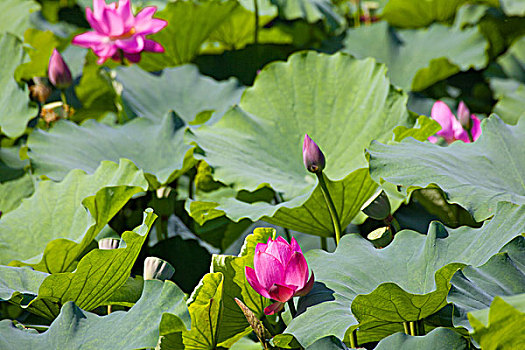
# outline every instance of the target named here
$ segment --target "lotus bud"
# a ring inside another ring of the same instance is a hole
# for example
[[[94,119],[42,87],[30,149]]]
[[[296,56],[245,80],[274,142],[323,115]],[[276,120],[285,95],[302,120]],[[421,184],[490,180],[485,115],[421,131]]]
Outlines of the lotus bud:
[[[306,168],[309,172],[315,173],[322,172],[325,167],[325,159],[324,155],[316,143],[305,133],[303,144],[303,161]]]
[[[371,241],[377,249],[378,248],[382,248],[387,246],[393,239],[393,237],[392,232],[388,226],[384,226],[386,227],[381,227],[373,231],[367,235],[367,239]]]
[[[100,239],[98,243],[99,249],[108,250],[117,249],[119,246],[120,241],[119,239],[109,238]]]
[[[150,280],[155,279],[163,281],[171,278],[175,272],[175,268],[170,264],[166,261],[156,257],[146,257],[144,264],[144,269],[143,276],[144,280]]]
[[[295,296],[303,296],[309,293],[313,286],[314,280],[313,272],[310,277],[308,266],[303,254],[295,238],[289,243],[280,236],[274,240],[269,238],[266,244],[258,243],[255,249],[254,262],[254,268],[246,266],[245,271],[246,279],[251,286],[257,293],[266,298],[275,300],[276,302],[265,308],[263,312],[267,315],[271,315],[279,311],[283,308],[284,304]]]
[[[370,198],[365,202],[361,208],[361,211],[371,218],[377,220],[384,220],[390,215],[391,209],[390,203],[387,195],[383,190],[379,190]]]
[[[58,89],[62,90],[68,88],[72,83],[72,76],[68,66],[67,65],[58,51],[55,48],[50,58],[48,69],[48,77],[51,83]]]
[[[461,101],[457,109],[457,116],[460,123],[464,128],[469,129],[470,129],[471,123],[470,111],[463,101]]]

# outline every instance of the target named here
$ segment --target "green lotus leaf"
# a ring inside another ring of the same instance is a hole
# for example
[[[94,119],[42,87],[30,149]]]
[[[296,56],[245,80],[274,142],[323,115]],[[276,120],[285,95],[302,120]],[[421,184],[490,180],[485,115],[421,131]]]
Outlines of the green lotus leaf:
[[[40,5],[35,0],[2,0],[2,10],[0,13],[0,32],[8,32],[22,38],[25,32],[31,25],[31,18],[30,20],[31,13],[38,11],[40,9]],[[2,56],[8,58],[14,56],[7,55],[5,51],[4,51]],[[2,63],[1,67],[5,67]],[[4,73],[0,74],[4,76]]]
[[[82,258],[74,272],[61,273],[49,275],[41,284],[38,291],[38,296],[27,305],[27,309],[31,312],[50,319],[57,317],[62,306],[69,301],[73,301],[80,308],[89,311],[99,306],[126,282],[129,277],[132,268],[148,235],[150,229],[157,216],[153,213],[152,209],[147,209],[144,213],[143,223],[132,231],[123,232],[122,239],[126,244],[125,248],[109,250],[94,249]]]
[[[369,150],[371,175],[377,182],[381,179],[397,185],[402,185],[406,193],[416,188],[423,188],[433,184],[438,185],[446,194],[450,202],[459,204],[469,211],[477,221],[481,221],[494,214],[498,202],[506,201],[519,205],[525,205],[525,191],[523,174],[525,174],[525,157],[521,150],[525,145],[525,124],[523,120],[515,126],[507,125],[494,115],[482,122],[482,135],[477,141],[471,144],[456,142],[447,147],[443,147],[410,139],[389,146],[374,142]]]
[[[0,263],[5,264],[16,259],[19,265],[30,265],[39,270],[52,273],[70,271],[73,263],[114,215],[137,193],[147,189],[147,182],[142,171],[138,170],[130,161],[122,160],[119,165],[112,162],[103,162],[93,175],[88,175],[80,170],[74,170],[67,175],[62,182],[42,181],[33,195],[23,201],[19,207],[3,216],[0,221],[0,238],[2,243],[0,247]]]
[[[280,16],[288,20],[304,19],[307,23],[315,23],[319,21],[323,21],[328,29],[336,32],[345,27],[346,22],[343,16],[338,13],[338,9],[331,1],[325,0],[272,0],[270,1],[278,7]]]
[[[5,182],[0,184],[0,212],[4,214],[17,208],[21,203],[22,199],[30,196],[35,191],[34,186],[33,179],[30,175],[26,175],[17,179]]]
[[[3,144],[0,150],[0,182],[4,182],[13,180],[18,179],[25,174],[24,168],[29,166],[29,159],[21,160],[20,155],[21,147],[3,147]]]
[[[169,111],[173,111],[187,123],[197,122],[196,118],[200,113],[215,112],[214,116],[219,117],[230,107],[238,103],[244,89],[233,78],[227,81],[218,82],[199,73],[198,69],[192,65],[185,65],[180,67],[164,69],[159,75],[153,75],[135,66],[118,68],[116,79],[123,87],[122,98],[138,116],[158,122],[162,120]]]
[[[467,342],[460,334],[449,329],[443,328],[436,328],[424,336],[412,336],[401,333],[394,334],[380,341],[374,350],[388,350],[392,349],[403,350],[410,350],[414,349],[423,350],[446,349],[455,350],[464,350],[469,349]]]
[[[129,159],[145,172],[149,181],[155,187],[172,181],[181,175],[194,165],[195,161],[192,156],[193,147],[184,143],[183,137],[185,130],[184,124],[181,119],[171,113],[167,113],[162,120],[156,123],[143,118],[137,118],[121,126],[109,126],[93,120],[88,120],[80,126],[72,122],[63,120],[58,122],[49,132],[37,130],[31,134],[28,140],[29,154],[36,174],[45,175],[53,179],[60,180],[70,171],[74,169],[80,169],[92,174],[103,160],[117,161],[122,158]]]
[[[253,1],[240,1],[242,6],[238,6],[235,10],[209,37],[209,43],[203,51],[209,53],[217,53],[225,50],[238,50],[244,48],[246,45],[255,43],[255,17],[253,5]],[[269,0],[262,1],[258,0],[258,43],[263,44],[291,44],[293,37],[276,26],[269,28],[264,27],[275,18],[277,13],[277,8],[270,4]],[[221,44],[219,48],[215,47],[217,43]]]
[[[504,12],[507,16],[521,16],[521,17],[525,16],[525,5],[522,1],[518,0],[500,0],[501,6]]]
[[[379,22],[371,25],[347,30],[346,36],[344,40],[344,51],[358,58],[373,57],[378,61],[387,65],[391,82],[405,90],[419,91],[425,89],[433,84],[461,71],[466,71],[471,68],[480,69],[486,66],[487,62],[485,51],[488,44],[477,27],[461,30],[456,27],[451,27],[439,24],[435,24],[424,30],[395,30],[389,27],[386,22]]]
[[[219,323],[224,309],[223,298],[223,277],[221,273],[208,273],[203,278],[201,282],[196,288],[188,301],[188,308],[191,318],[191,330],[183,332],[182,337],[184,346],[183,349],[216,349],[220,343]]]
[[[34,77],[47,77],[47,73],[50,57],[53,51],[60,43],[59,39],[50,31],[41,31],[30,27],[24,34],[24,43],[26,47],[26,51],[31,61],[20,64],[15,71],[15,78],[18,82],[23,79],[28,81]]]
[[[351,311],[356,309],[363,318],[365,327],[367,321],[386,324],[403,320],[414,321],[432,313],[440,306],[446,305],[446,297],[448,293],[448,282],[460,264],[481,265],[497,253],[511,240],[522,233],[525,226],[525,208],[507,203],[500,203],[494,217],[480,228],[461,227],[456,229],[446,229],[437,222],[432,223],[426,236],[407,230],[399,232],[392,243],[384,249],[375,249],[373,244],[357,235],[345,235],[334,253],[313,250],[306,253],[306,258],[315,275],[316,283],[312,292],[300,300],[298,308],[302,313],[292,320],[285,332],[293,334],[303,346],[308,346],[318,339],[332,334],[342,340],[348,328],[361,323]],[[374,337],[374,331],[367,333],[365,328],[362,334],[357,332],[358,342],[363,343]]]
[[[24,86],[18,85],[14,78],[14,73],[17,66],[23,62],[25,58],[25,54],[22,47],[22,42],[15,36],[9,33],[0,33],[0,47],[2,47],[2,53],[0,56],[0,84],[1,88],[0,97],[0,131],[11,138],[15,138],[23,134],[26,128],[28,121],[37,116],[38,108],[29,99],[29,94],[28,89]]]
[[[385,67],[377,64],[372,59],[356,60],[344,54],[330,56],[313,52],[301,52],[291,56],[287,63],[279,62],[268,65],[259,75],[253,87],[246,90],[238,107],[232,108],[217,123],[194,130],[194,140],[203,151],[205,161],[215,169],[213,176],[216,180],[233,186],[236,191],[243,190],[252,191],[267,185],[282,195],[284,201],[277,205],[262,202],[246,203],[231,196],[216,201],[219,205],[214,209],[224,211],[228,217],[235,221],[248,216],[253,222],[259,218],[294,229],[327,237],[333,235],[330,217],[314,175],[307,172],[302,161],[302,145],[304,134],[308,133],[324,152],[327,162],[324,172],[329,180],[328,184],[343,225],[348,224],[358,212],[361,204],[374,192],[376,185],[368,177],[367,164],[363,150],[374,139],[386,141],[392,138],[392,129],[397,125],[411,126],[411,121],[406,109],[406,95],[391,87],[385,75]]]
[[[108,71],[100,66],[96,62],[97,58],[93,52],[89,50],[85,57],[81,78],[78,84],[74,86],[74,91],[76,96],[81,104],[82,108],[76,109],[71,119],[77,122],[87,119],[95,119],[100,120],[109,112],[118,112],[115,103],[117,97],[109,75]]]
[[[230,340],[230,344],[245,335],[250,333],[252,330],[243,313],[236,303],[234,299],[238,298],[260,319],[264,317],[264,308],[270,305],[271,301],[259,295],[248,283],[245,276],[245,266],[253,267],[253,261],[255,252],[255,248],[258,243],[267,243],[269,237],[275,236],[275,229],[271,228],[256,228],[253,233],[247,237],[239,255],[240,256],[215,255],[213,256],[211,272],[221,272],[224,278],[222,300],[224,308],[218,330],[220,334],[219,342],[222,342]]]
[[[453,19],[458,8],[462,5],[468,2],[468,0],[427,0],[422,2],[417,0],[390,0],[383,9],[381,17],[387,21],[391,25],[398,27],[412,28],[425,27],[435,22],[449,22]],[[498,5],[497,0],[495,5]]]
[[[502,120],[509,124],[515,125],[525,114],[525,107],[523,103],[525,96],[525,84],[519,82],[513,79],[504,79],[492,78],[490,81],[490,85],[494,93],[495,97],[498,101],[494,107],[493,112],[502,118]]]
[[[497,254],[490,258],[490,260],[480,267],[476,267],[468,266],[454,274],[450,282],[452,286],[447,297],[447,301],[454,304],[454,313],[453,318],[454,326],[459,327],[463,327],[472,332],[472,327],[468,321],[467,314],[474,311],[484,309],[488,309],[496,296],[500,296],[505,297],[525,293],[525,239],[522,237],[517,237],[506,246],[502,250],[507,252]]]
[[[523,328],[525,320],[525,294],[519,294],[519,295],[503,297],[496,296],[488,309],[473,311],[468,314],[469,321],[474,329],[472,336],[480,345],[482,349],[520,349],[525,343],[525,334],[519,330]]]
[[[154,53],[142,53],[142,58],[139,64],[141,67],[149,71],[156,71],[164,68],[178,65],[190,62],[198,53],[203,43],[207,40],[211,33],[221,25],[233,12],[239,5],[237,1],[231,0],[213,0],[207,1],[186,0],[168,3],[164,9],[156,13],[155,17],[165,20],[170,24],[159,32],[150,36],[151,39],[161,43],[166,52],[162,54]]]
[[[99,316],[81,309],[72,302],[68,302],[63,306],[60,314],[45,333],[38,333],[13,327],[10,320],[0,321],[0,348],[7,350],[16,349],[33,349],[38,350],[62,348],[67,349],[130,349],[153,348],[157,343],[159,336],[159,324],[164,315],[169,314],[178,318],[182,324],[189,324],[189,315],[184,299],[184,294],[176,285],[169,281],[163,282],[155,280],[145,281],[141,298],[128,312],[116,311],[106,316]]]
[[[49,276],[49,274],[31,269],[32,268],[22,267],[0,266],[0,299],[5,300],[9,300],[20,296],[23,300],[23,295],[36,296],[39,288],[45,278]]]
[[[507,77],[509,79],[495,78],[490,79],[490,84],[491,88],[494,92],[494,98],[498,100],[497,104],[494,107],[493,112],[499,116],[506,122],[510,124],[516,124],[520,117],[525,114],[525,108],[522,102],[525,97],[525,36],[513,42],[507,52],[498,58],[497,62]]]
[[[501,55],[497,60],[497,62],[501,67],[505,74],[509,77],[520,81],[525,83],[525,37],[521,37],[513,42],[505,54]]]

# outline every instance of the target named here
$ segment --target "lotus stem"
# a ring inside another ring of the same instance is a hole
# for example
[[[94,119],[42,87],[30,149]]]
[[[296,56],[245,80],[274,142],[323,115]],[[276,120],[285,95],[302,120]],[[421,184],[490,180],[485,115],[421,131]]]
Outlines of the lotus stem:
[[[356,329],[353,329],[350,334],[350,347],[353,348],[357,348],[358,344],[357,340]]]
[[[327,246],[327,241],[326,237],[322,237],[320,238],[321,244],[321,249],[325,251],[328,251]]]
[[[112,313],[112,305],[107,305],[107,313],[108,315]]]
[[[401,231],[401,228],[397,220],[391,215],[390,216],[389,220],[390,220],[393,227],[395,231],[396,234],[398,232]]]
[[[293,319],[295,317],[297,313],[293,300],[293,298],[292,298],[288,300],[288,306],[290,310],[290,311]]]
[[[332,221],[334,228],[336,245],[338,245],[341,237],[341,226],[340,222],[335,206],[331,197],[325,181],[323,173],[321,171],[315,173],[319,181],[323,195],[331,216]]]
[[[405,334],[410,335],[410,332],[408,322],[404,321],[406,322],[403,322],[403,325]]]
[[[259,19],[258,0],[254,0],[255,25],[254,32],[254,44],[258,45]]]
[[[63,117],[67,119],[69,118],[69,109],[67,101],[67,96],[66,98],[65,90],[61,89],[60,92],[61,100],[63,104],[62,107],[63,113]]]
[[[410,321],[409,324],[410,331],[410,335],[415,336],[419,335],[418,334],[417,329],[417,321]]]

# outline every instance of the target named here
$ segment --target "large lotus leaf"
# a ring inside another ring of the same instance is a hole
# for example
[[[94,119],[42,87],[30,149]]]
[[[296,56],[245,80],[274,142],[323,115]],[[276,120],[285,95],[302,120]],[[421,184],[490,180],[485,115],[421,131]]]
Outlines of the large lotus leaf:
[[[214,111],[217,117],[222,115],[226,109],[238,103],[244,89],[233,78],[227,81],[218,82],[199,73],[198,69],[192,65],[185,65],[180,67],[164,69],[160,74],[151,74],[135,66],[118,68],[116,79],[123,87],[122,98],[138,116],[160,122],[171,109],[187,123],[193,122],[200,113]]]
[[[33,179],[30,175],[26,175],[17,179],[5,182],[0,184],[0,211],[3,214],[13,210],[20,205],[22,199],[30,196],[34,191],[34,186]]]
[[[423,1],[415,0],[390,0],[383,9],[381,17],[390,24],[397,27],[404,27],[413,28],[424,27],[436,22],[447,22],[453,18],[458,8],[469,0],[427,0]]]
[[[38,290],[38,296],[27,305],[28,311],[50,319],[57,317],[63,304],[71,300],[80,308],[89,311],[99,306],[127,281],[134,263],[137,258],[150,230],[157,216],[153,213],[152,209],[147,209],[144,214],[143,223],[132,231],[123,232],[122,238],[125,243],[125,248],[108,250],[94,249],[82,258],[74,272],[52,274],[43,281]]]
[[[240,256],[214,255],[211,270],[213,272],[221,272],[224,277],[223,286],[223,301],[224,308],[219,326],[220,342],[233,338],[237,339],[241,336],[251,332],[251,328],[247,321],[243,313],[236,303],[235,298],[239,299],[250,309],[254,312],[258,319],[264,317],[263,309],[271,304],[270,300],[259,295],[247,282],[245,275],[245,266],[249,266],[253,267],[253,260],[255,252],[255,248],[258,243],[266,243],[269,237],[275,236],[275,229],[271,228],[256,228],[253,233],[247,237],[239,255]]]
[[[31,134],[28,140],[29,154],[36,174],[42,174],[54,179],[62,179],[71,169],[80,169],[92,174],[103,160],[117,161],[122,158],[130,159],[136,166],[144,171],[150,182],[164,184],[172,181],[193,166],[195,162],[192,157],[193,147],[184,143],[183,137],[185,129],[183,122],[171,113],[167,113],[161,121],[155,122],[142,118],[136,118],[122,126],[109,126],[93,120],[88,120],[80,126],[72,122],[63,120],[58,122],[49,132],[37,130]]]
[[[147,189],[147,182],[142,172],[129,161],[123,160],[118,164],[104,161],[93,175],[88,175],[80,170],[75,170],[68,174],[62,182],[41,181],[36,191],[30,198],[24,200],[18,208],[4,215],[0,221],[0,237],[2,243],[0,247],[0,263],[5,264],[15,259],[23,261],[35,257],[32,261],[27,262],[37,269],[44,271],[55,272],[67,271],[75,260],[109,221],[127,202],[133,195]],[[88,208],[88,212],[83,204]]]
[[[472,336],[480,345],[482,349],[521,349],[525,343],[525,333],[522,331],[525,320],[525,293],[508,297],[495,297],[489,309],[475,311],[468,314],[469,320],[475,330]]]
[[[323,20],[330,31],[336,31],[344,27],[346,23],[344,17],[338,13],[337,7],[330,1],[326,0],[270,0],[278,7],[280,16],[288,20],[303,19],[309,23],[314,23]]]
[[[30,14],[40,9],[40,5],[35,0],[2,0],[2,10],[0,13],[0,32],[8,32],[14,34],[21,39],[24,33],[31,25]],[[4,50],[1,55],[7,57],[11,57]],[[4,76],[4,73],[0,74]]]
[[[252,191],[266,183],[283,196],[284,202],[276,206],[260,202],[247,205],[234,198],[225,198],[220,208],[231,218],[236,221],[240,219],[239,215],[255,220],[264,216],[272,217],[272,223],[280,223],[285,220],[274,216],[279,208],[287,208],[280,212],[292,225],[282,222],[289,227],[329,237],[333,233],[327,209],[310,214],[307,209],[293,209],[312,204],[313,209],[324,208],[321,191],[316,189],[317,179],[305,170],[301,153],[303,137],[306,132],[319,144],[325,155],[327,163],[324,173],[330,180],[329,185],[342,221],[349,222],[368,196],[365,192],[374,186],[366,173],[367,164],[363,150],[373,139],[388,140],[392,138],[392,129],[398,125],[410,125],[409,116],[406,110],[406,95],[391,87],[385,75],[385,67],[377,64],[371,59],[356,60],[342,53],[330,56],[313,52],[301,52],[291,56],[287,63],[279,62],[268,65],[259,75],[253,87],[246,90],[238,107],[231,109],[215,124],[194,130],[195,141],[205,152],[204,160],[215,169],[214,178],[224,183],[233,185],[234,189]],[[364,192],[358,192],[364,183]]]
[[[84,311],[72,302],[65,303],[60,314],[47,331],[41,334],[26,330],[22,330],[13,326],[10,320],[0,321],[0,348],[7,350],[22,349],[46,350],[51,349],[66,349],[70,350],[79,349],[130,349],[154,348],[159,337],[159,324],[164,313],[172,313],[178,316],[187,324],[189,323],[188,311],[184,301],[184,294],[176,285],[169,281],[163,282],[155,280],[145,281],[142,297],[128,312],[116,311],[106,316],[100,316]]]
[[[303,346],[308,346],[318,339],[330,335],[343,339],[345,333],[350,327],[359,323],[350,310],[359,310],[365,321],[380,321],[384,323],[408,321],[415,321],[431,314],[440,305],[445,306],[449,281],[459,264],[481,265],[500,250],[508,242],[525,231],[525,208],[507,203],[500,203],[493,219],[487,222],[480,228],[461,227],[457,229],[446,229],[437,222],[432,223],[426,236],[405,229],[396,235],[394,241],[384,249],[375,249],[371,243],[357,235],[347,235],[342,238],[334,254],[314,249],[305,255],[316,278],[316,291],[301,299],[299,307],[304,312],[292,320],[285,332],[293,334]],[[358,333],[358,340],[361,344],[375,334]],[[412,309],[420,309],[419,313],[414,313]]]
[[[14,73],[17,66],[24,61],[24,54],[21,41],[14,35],[0,32],[0,47],[2,47],[2,53],[0,57],[0,129],[2,133],[12,138],[18,137],[24,133],[28,121],[36,116],[38,109],[29,100],[29,94],[27,88],[19,86],[14,78]]]
[[[169,25],[159,32],[150,36],[150,38],[162,44],[165,50],[164,54],[152,53],[142,53],[142,57],[140,66],[149,71],[153,71],[160,70],[166,67],[174,66],[190,62],[198,52],[201,46],[215,29],[219,27],[222,22],[228,18],[239,4],[233,0],[212,0],[208,1],[186,0],[168,3],[162,11],[157,12],[156,17],[167,21]]]
[[[397,85],[405,90],[420,91],[435,83],[461,71],[466,71],[471,68],[481,69],[488,63],[485,54],[487,43],[477,27],[461,30],[455,27],[451,27],[439,24],[434,24],[427,29],[417,30],[395,30],[389,27],[386,22],[379,22],[371,25],[347,30],[343,51],[349,53],[358,58],[370,56],[387,65],[389,76],[393,84]]]
[[[27,267],[22,267],[0,266],[0,300],[9,300],[20,295],[21,297],[24,294],[36,296],[39,288],[45,278],[49,276],[49,274],[31,269]]]
[[[525,16],[525,4],[523,1],[519,0],[500,0],[501,6],[503,10],[507,16]]]
[[[502,120],[509,124],[515,125],[521,117],[525,115],[525,106],[523,102],[525,99],[525,85],[512,79],[502,79],[494,78],[490,80],[490,85],[494,93],[495,97],[498,101],[494,107],[493,112],[502,118]]]
[[[450,281],[452,285],[446,300],[454,304],[454,314],[453,318],[454,326],[459,327],[463,327],[472,332],[472,328],[467,317],[467,313],[477,310],[489,308],[492,302],[496,296],[510,296],[525,293],[525,239],[522,237],[518,237],[502,249],[507,253],[500,253],[494,256],[486,263],[479,267],[468,266],[457,272]]]
[[[460,334],[449,329],[443,328],[436,328],[424,336],[412,336],[401,333],[394,334],[380,341],[375,350],[389,350],[393,349],[400,350],[412,350],[416,349],[421,350],[433,350],[437,349],[458,350],[464,350],[469,349],[467,342]]]
[[[521,121],[515,126],[507,125],[494,115],[482,122],[482,135],[477,141],[471,144],[456,142],[447,147],[443,147],[410,139],[389,146],[374,142],[369,150],[370,158],[370,173],[375,180],[383,179],[397,185],[402,185],[406,192],[416,188],[423,188],[431,184],[437,184],[448,196],[449,201],[460,204],[472,213],[477,222],[485,219],[494,213],[498,202],[505,201],[520,205],[525,205],[525,188],[524,184],[525,164],[524,154],[521,150],[525,147],[525,121]]]

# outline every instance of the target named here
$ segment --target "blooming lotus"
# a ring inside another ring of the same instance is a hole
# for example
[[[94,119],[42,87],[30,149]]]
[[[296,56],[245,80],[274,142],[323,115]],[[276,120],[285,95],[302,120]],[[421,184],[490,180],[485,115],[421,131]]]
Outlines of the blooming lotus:
[[[306,134],[303,141],[303,161],[305,166],[308,171],[313,173],[320,172],[324,169],[325,165],[325,159],[324,155],[316,143]]]
[[[102,64],[109,58],[116,60],[122,59],[121,55],[131,62],[135,63],[140,61],[142,51],[155,52],[164,52],[164,48],[158,43],[150,39],[146,39],[146,35],[152,34],[157,32],[164,28],[167,24],[165,20],[151,18],[156,11],[156,7],[147,7],[134,16],[131,9],[131,5],[129,0],[121,0],[107,5],[104,0],[93,0],[93,10],[86,8],[86,19],[94,30],[78,35],[73,39],[72,43],[76,45],[92,49],[99,58],[96,63]]]
[[[61,90],[68,88],[72,83],[72,76],[70,70],[68,66],[58,51],[54,49],[50,58],[48,69],[48,77],[50,82],[57,88]]]
[[[309,279],[309,268],[302,252],[295,238],[292,238],[291,244],[287,242],[284,238],[279,237],[275,240],[269,238],[267,244],[260,243],[256,245],[254,260],[254,268],[246,266],[245,273],[247,280],[254,290],[261,295],[266,298],[277,301],[263,310],[266,315],[271,315],[281,310],[286,302],[295,296],[304,296],[312,289],[314,281],[313,272]]]
[[[441,137],[449,144],[457,140],[461,140],[467,143],[471,142],[467,129],[470,129],[470,131],[473,141],[477,140],[481,134],[480,121],[474,114],[470,115],[470,111],[462,101],[458,108],[457,113],[460,120],[457,119],[446,104],[441,101],[436,101],[432,108],[431,117],[441,125],[441,130],[436,135]],[[436,143],[438,139],[434,136],[429,137],[429,141]]]

